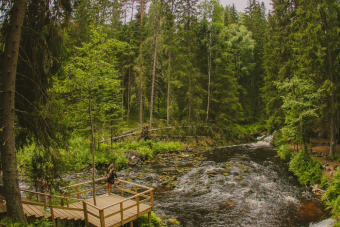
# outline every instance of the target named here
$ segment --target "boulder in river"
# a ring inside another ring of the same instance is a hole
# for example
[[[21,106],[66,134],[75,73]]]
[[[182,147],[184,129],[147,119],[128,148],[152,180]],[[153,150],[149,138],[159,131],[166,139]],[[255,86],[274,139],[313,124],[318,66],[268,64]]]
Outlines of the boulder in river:
[[[312,223],[308,226],[311,227],[329,227],[333,226],[333,224],[337,221],[335,220],[330,218],[325,220],[324,220],[318,223]]]
[[[138,152],[136,151],[127,151],[126,153],[126,157],[128,160],[128,165],[133,166],[138,165],[136,164],[141,164],[142,162],[141,158]]]

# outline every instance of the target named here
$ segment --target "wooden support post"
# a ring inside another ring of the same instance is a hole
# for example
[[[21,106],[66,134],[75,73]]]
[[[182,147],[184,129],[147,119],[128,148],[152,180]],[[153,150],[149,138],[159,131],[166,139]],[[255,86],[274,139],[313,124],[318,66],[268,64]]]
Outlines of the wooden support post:
[[[149,226],[151,226],[151,212],[148,212],[148,218]]]
[[[79,193],[79,186],[76,186],[76,192]],[[78,193],[77,195],[77,199],[80,199],[80,195]]]
[[[130,222],[130,227],[133,227],[133,221]]]
[[[64,206],[64,199],[61,199],[61,206]],[[60,196],[63,197],[63,193],[61,192],[60,191]]]
[[[68,208],[69,206],[69,199],[66,200],[67,206]]]
[[[137,218],[141,217],[140,216],[140,205],[139,196],[136,197],[137,207]]]
[[[102,208],[100,211],[99,209],[100,221],[101,227],[105,227],[105,224],[104,211]]]
[[[49,201],[49,205],[50,209],[51,217],[53,225],[54,226],[56,226],[56,221],[55,220],[53,208],[52,203],[52,197],[51,199],[50,194],[48,197]]]
[[[121,180],[121,189],[123,189],[124,185],[124,184]],[[121,196],[124,197],[124,192],[125,191],[121,190]]]
[[[150,193],[151,199],[151,203],[152,211],[154,211],[154,199],[153,190],[151,190]]]
[[[123,204],[121,201],[120,205],[120,209],[121,219],[121,226],[125,225],[124,224],[124,220],[123,209]]]
[[[89,225],[88,214],[87,208],[87,205],[85,201],[83,201],[83,207],[84,215],[85,223],[86,227],[90,226]]]
[[[135,192],[138,193],[138,188],[135,184]]]

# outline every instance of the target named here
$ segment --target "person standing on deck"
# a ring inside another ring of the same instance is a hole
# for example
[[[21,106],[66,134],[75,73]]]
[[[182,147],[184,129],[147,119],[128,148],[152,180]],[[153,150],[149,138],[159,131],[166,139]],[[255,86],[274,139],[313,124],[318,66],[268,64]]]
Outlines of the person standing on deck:
[[[116,178],[118,179],[116,172],[114,168],[114,166],[112,163],[108,168],[105,175],[106,179],[106,185],[108,193],[107,195],[108,197],[111,193],[112,184],[114,184],[115,177]]]

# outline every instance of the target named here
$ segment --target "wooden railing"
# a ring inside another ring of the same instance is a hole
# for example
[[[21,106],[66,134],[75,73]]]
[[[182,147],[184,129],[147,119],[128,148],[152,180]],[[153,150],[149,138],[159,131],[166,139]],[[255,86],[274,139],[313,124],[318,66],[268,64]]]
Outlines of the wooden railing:
[[[137,209],[137,219],[141,216],[140,208],[140,204],[143,203],[150,202],[151,206],[151,210],[154,210],[154,203],[153,188],[151,188],[126,181],[119,179],[115,180],[120,183],[120,187],[112,184],[113,188],[114,188],[119,190],[122,198],[126,194],[131,194],[132,196],[127,197],[123,200],[102,208],[89,203],[84,202],[83,209],[84,209],[85,219],[86,224],[88,224],[88,214],[100,219],[101,227],[105,227],[105,219],[117,214],[120,213],[121,219],[121,225],[124,226],[124,211],[134,207],[138,208]],[[94,189],[89,189],[80,191],[80,186],[83,186],[87,184],[93,184],[92,180],[87,182],[85,182],[69,186],[62,188],[63,192],[64,191],[71,188],[76,188],[76,193],[70,193],[69,196],[77,196],[78,200],[82,194],[92,191]],[[119,204],[120,210],[104,215],[104,211],[108,209],[117,205]],[[136,203],[127,207],[123,207],[123,203],[129,200],[133,200]],[[88,210],[86,206],[90,206],[98,210],[98,215]],[[105,178],[100,178],[95,181],[98,182],[105,180]],[[105,187],[105,185],[96,187],[96,190],[100,189]],[[124,187],[128,185],[131,186],[133,190]],[[140,188],[144,192],[138,192]],[[151,218],[149,214],[149,219]],[[141,200],[140,198],[144,198]]]
[[[93,188],[81,191],[79,187],[87,184],[92,184],[92,181],[85,182],[61,188],[61,196],[53,195],[32,191],[21,189],[21,191],[39,196],[46,196],[48,199],[48,204],[42,202],[38,202],[29,200],[23,200],[22,203],[27,204],[38,206],[49,207],[53,224],[56,226],[56,222],[54,213],[54,209],[60,209],[78,211],[82,211],[84,214],[84,218],[86,226],[89,226],[89,214],[99,219],[101,227],[105,227],[105,219],[120,213],[121,221],[121,226],[125,225],[124,218],[124,211],[125,211],[131,208],[136,207],[137,211],[137,218],[141,217],[140,206],[143,203],[149,202],[151,205],[151,210],[154,210],[154,203],[153,188],[151,188],[126,181],[118,179],[115,181],[120,182],[117,186],[113,185],[113,187],[120,191],[120,195],[125,198],[120,201],[105,207],[99,207],[82,199],[80,199],[81,195],[94,190]],[[70,201],[78,202],[82,202],[82,208],[70,207]],[[105,215],[104,212],[110,208],[115,206],[119,207],[119,211],[113,211]],[[129,206],[124,207],[124,202],[129,200],[135,201],[135,203]],[[66,190],[71,188],[75,188],[76,192],[65,195]],[[98,210],[98,213],[94,213],[88,209],[89,206]],[[97,187],[96,186],[96,190],[106,187],[102,185]],[[104,180],[104,178],[96,179],[96,183]],[[133,196],[126,197],[127,193]],[[151,219],[150,212],[149,214],[149,222]],[[75,196],[78,198],[71,198],[71,196]],[[53,200],[57,205],[53,205]],[[58,198],[60,201],[60,203],[57,202]],[[124,186],[131,186],[128,188]],[[143,192],[139,192],[140,189]],[[64,205],[66,200],[66,206]]]
[[[25,204],[32,205],[36,206],[49,207],[52,221],[54,226],[56,226],[56,223],[54,213],[54,209],[74,210],[75,211],[84,211],[84,209],[79,208],[69,207],[69,200],[79,202],[83,200],[72,198],[68,198],[61,196],[52,195],[44,193],[37,192],[28,190],[20,189],[20,191],[27,193],[32,194],[43,197],[47,197],[48,199],[48,204],[47,204],[43,202],[39,202],[28,200],[22,200],[22,203]],[[58,199],[62,200],[66,199],[68,201],[67,204],[68,204],[66,208],[62,205],[53,205],[52,199]]]

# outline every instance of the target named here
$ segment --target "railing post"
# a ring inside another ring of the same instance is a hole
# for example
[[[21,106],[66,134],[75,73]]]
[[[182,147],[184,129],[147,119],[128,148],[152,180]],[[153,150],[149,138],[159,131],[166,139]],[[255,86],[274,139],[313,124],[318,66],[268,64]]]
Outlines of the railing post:
[[[124,220],[123,209],[123,204],[121,201],[120,206],[121,220],[121,226],[125,225],[124,224]]]
[[[64,199],[61,199],[61,206],[64,206]],[[60,192],[60,196],[63,197],[64,197],[62,192]]]
[[[101,209],[99,210],[100,220],[101,227],[105,227],[105,224],[104,211],[105,210]]]
[[[124,184],[121,180],[121,189],[123,189],[124,185]],[[124,197],[124,192],[125,191],[121,190],[121,196]]]
[[[89,225],[88,215],[87,210],[87,205],[85,201],[83,201],[83,205],[84,215],[85,223],[86,227],[90,226]]]
[[[148,218],[149,226],[151,226],[151,212],[148,212]]]
[[[152,211],[154,211],[154,199],[153,190],[151,190],[150,193],[151,199],[151,203]]]
[[[50,210],[52,222],[54,227],[55,225],[56,227],[56,224],[54,214],[52,203],[52,199],[50,195],[48,195],[49,203]]]
[[[140,205],[139,196],[136,197],[137,207],[137,218],[141,217],[140,216],[139,212],[140,214]]]
[[[68,208],[69,206],[69,199],[66,200],[67,206]]]
[[[135,184],[135,192],[138,193],[138,188]]]
[[[76,186],[76,192],[79,193],[79,186]],[[80,199],[80,195],[78,194],[77,193],[77,198]]]

